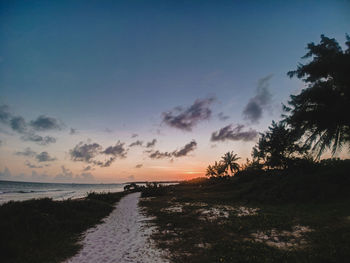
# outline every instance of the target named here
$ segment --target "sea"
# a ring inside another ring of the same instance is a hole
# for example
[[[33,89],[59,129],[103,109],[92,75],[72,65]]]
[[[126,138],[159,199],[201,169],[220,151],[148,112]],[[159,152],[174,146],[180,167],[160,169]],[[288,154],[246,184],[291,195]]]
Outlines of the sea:
[[[43,198],[47,197],[56,200],[74,199],[86,197],[89,192],[95,192],[99,193],[108,192],[120,192],[124,190],[125,184],[81,184],[53,183],[42,183],[26,182],[4,181],[0,181],[0,205],[9,201],[22,201],[35,198]]]

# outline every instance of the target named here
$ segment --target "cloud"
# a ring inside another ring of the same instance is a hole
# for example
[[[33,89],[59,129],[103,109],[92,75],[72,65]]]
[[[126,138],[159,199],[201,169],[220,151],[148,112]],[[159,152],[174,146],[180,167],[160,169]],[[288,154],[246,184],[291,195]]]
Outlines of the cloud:
[[[48,117],[44,115],[40,115],[36,120],[32,120],[30,123],[30,125],[34,130],[38,131],[57,130],[61,130],[63,125],[59,123],[57,119],[50,117]]]
[[[256,130],[250,129],[247,131],[243,131],[243,130],[245,126],[243,125],[239,125],[233,126],[232,124],[222,128],[218,131],[212,133],[211,137],[211,141],[213,142],[229,140],[238,141],[251,141],[255,139],[257,137],[258,133]]]
[[[74,135],[78,133],[77,129],[71,128],[70,129],[69,135],[70,133],[70,135]]]
[[[0,105],[0,122],[8,124],[12,116],[10,112],[10,109],[8,105]]]
[[[219,112],[221,113],[217,113],[219,114],[217,115],[219,119],[219,120],[224,121],[225,121],[230,118],[230,117],[226,115],[222,112]]]
[[[9,106],[5,105],[0,105],[0,122],[8,126],[14,131],[20,134],[22,134],[21,139],[24,141],[29,141],[34,142],[40,145],[45,145],[56,142],[55,138],[51,136],[43,136],[39,135],[34,131],[43,131],[53,129],[60,129],[61,126],[56,119],[44,116],[44,115],[39,116],[36,120],[32,121],[28,124],[22,116],[15,116],[9,111]]]
[[[30,149],[32,148],[28,147],[26,148],[25,149],[25,150],[21,152],[22,151],[15,152],[15,155],[19,156],[34,157],[36,154],[37,153],[32,150]]]
[[[174,151],[172,155],[175,157],[180,157],[185,156],[190,152],[194,150],[195,150],[195,149],[197,145],[196,141],[192,140],[191,142],[187,144],[182,148],[178,151]]]
[[[91,166],[89,165],[87,166],[84,168],[83,167],[83,171],[90,171],[95,169]]]
[[[193,127],[197,125],[201,121],[206,120],[210,118],[212,113],[210,106],[214,101],[215,99],[213,97],[205,99],[198,99],[190,106],[186,108],[177,107],[170,111],[162,113],[163,118],[163,122],[169,126],[175,128],[185,131],[191,131]]]
[[[134,167],[137,168],[142,168],[143,164],[138,164]]]
[[[174,158],[182,157],[185,156],[196,148],[197,144],[195,140],[192,140],[191,142],[187,144],[179,150],[175,150],[171,152],[161,152],[157,150],[155,151],[150,152],[149,157],[152,159]]]
[[[138,137],[138,134],[135,133],[131,135],[131,138],[134,138]]]
[[[108,167],[118,158],[126,158],[127,150],[125,147],[125,143],[118,141],[116,145],[107,147],[106,149],[102,151],[102,147],[97,143],[92,143],[88,144],[81,142],[69,151],[71,158],[71,160],[75,161],[79,161],[83,162],[102,167]],[[94,158],[100,157],[102,155],[112,155],[106,160],[102,161]]]
[[[268,75],[258,81],[258,87],[257,85],[256,95],[252,98],[250,99],[243,112],[244,117],[249,120],[253,123],[257,123],[262,118],[263,110],[270,105],[272,98],[272,96],[268,88],[269,86],[269,82],[272,77],[272,75]]]
[[[144,141],[138,140],[134,142],[129,145],[129,147],[140,146],[142,146],[143,142]]]
[[[150,148],[154,147],[157,141],[156,139],[151,140],[153,141],[148,142],[147,141],[146,148]]]
[[[11,118],[10,123],[11,128],[15,131],[19,133],[25,133],[27,129],[27,125],[23,117],[18,116],[16,117]]]
[[[74,147],[74,148],[69,151],[71,158],[71,160],[76,161],[80,161],[88,163],[92,162],[92,159],[98,155],[102,149],[102,148],[103,147],[96,143],[86,144],[85,144],[82,142],[81,142]]]
[[[44,151],[46,152],[42,152],[36,155],[36,157],[35,157],[38,162],[46,162],[55,161],[56,159],[55,157],[51,157],[48,153],[49,152]]]
[[[28,134],[21,137],[21,139],[25,141],[29,141],[34,142],[40,145],[46,145],[57,142],[56,141],[56,139],[54,137],[50,136],[43,136],[45,137],[35,134]]]
[[[50,166],[49,164],[41,165],[37,165],[33,164],[28,161],[26,161],[25,164],[27,167],[34,169],[46,167]]]
[[[172,157],[172,154],[168,152],[161,152],[157,150],[157,151],[152,152],[149,156],[151,159],[155,159],[170,158]]]
[[[122,158],[126,158],[127,151],[128,150],[124,148],[125,143],[120,143],[122,142],[118,141],[115,146],[110,146],[105,149],[102,153],[108,155],[113,155],[115,157]]]

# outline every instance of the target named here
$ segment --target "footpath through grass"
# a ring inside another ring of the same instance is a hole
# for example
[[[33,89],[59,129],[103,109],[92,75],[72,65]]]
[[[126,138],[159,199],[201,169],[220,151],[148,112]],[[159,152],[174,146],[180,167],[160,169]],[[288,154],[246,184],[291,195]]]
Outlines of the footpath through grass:
[[[158,231],[153,236],[159,247],[169,250],[171,262],[316,262],[349,262],[350,254],[350,216],[349,179],[344,173],[326,175],[317,179],[312,175],[296,178],[288,178],[288,176],[255,176],[217,181],[207,180],[145,190],[142,199],[141,204],[150,216],[155,216],[154,222],[158,227]]]
[[[34,263],[41,263],[60,262],[74,255],[80,249],[79,240],[80,236],[83,232],[97,224],[113,210],[115,204],[127,193],[121,192],[119,193],[104,193],[102,194],[90,193],[86,199],[76,200],[54,201],[48,198],[18,202],[9,202],[0,206],[0,262],[13,263],[17,262]]]

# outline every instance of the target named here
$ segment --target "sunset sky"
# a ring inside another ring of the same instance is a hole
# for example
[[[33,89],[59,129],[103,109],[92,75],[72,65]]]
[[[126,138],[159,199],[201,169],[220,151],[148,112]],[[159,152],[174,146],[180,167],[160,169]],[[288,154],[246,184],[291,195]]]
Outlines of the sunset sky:
[[[49,182],[112,182],[187,179],[204,175],[206,167],[228,151],[234,151],[244,160],[249,157],[259,133],[265,131],[273,120],[279,120],[282,113],[281,103],[286,103],[290,94],[297,94],[304,87],[301,81],[289,78],[285,73],[296,68],[308,42],[319,42],[321,33],[336,39],[343,45],[346,33],[350,33],[350,5],[348,1],[126,1],[14,1],[0,2],[0,180],[15,180]]]

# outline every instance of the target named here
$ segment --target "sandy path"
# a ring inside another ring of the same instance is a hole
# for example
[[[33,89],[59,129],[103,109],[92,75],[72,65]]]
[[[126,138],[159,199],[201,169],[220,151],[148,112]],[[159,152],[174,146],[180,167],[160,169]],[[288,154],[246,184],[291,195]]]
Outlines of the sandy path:
[[[123,197],[117,205],[115,210],[105,219],[103,223],[87,231],[82,241],[83,247],[77,255],[66,261],[66,263],[74,263],[79,262],[90,263],[132,263],[140,262],[145,263],[149,262],[158,263],[169,262],[161,256],[165,254],[161,251],[157,249],[150,242],[149,238],[153,230],[152,227],[145,225],[148,218],[141,214],[138,204],[140,193],[133,193]]]

